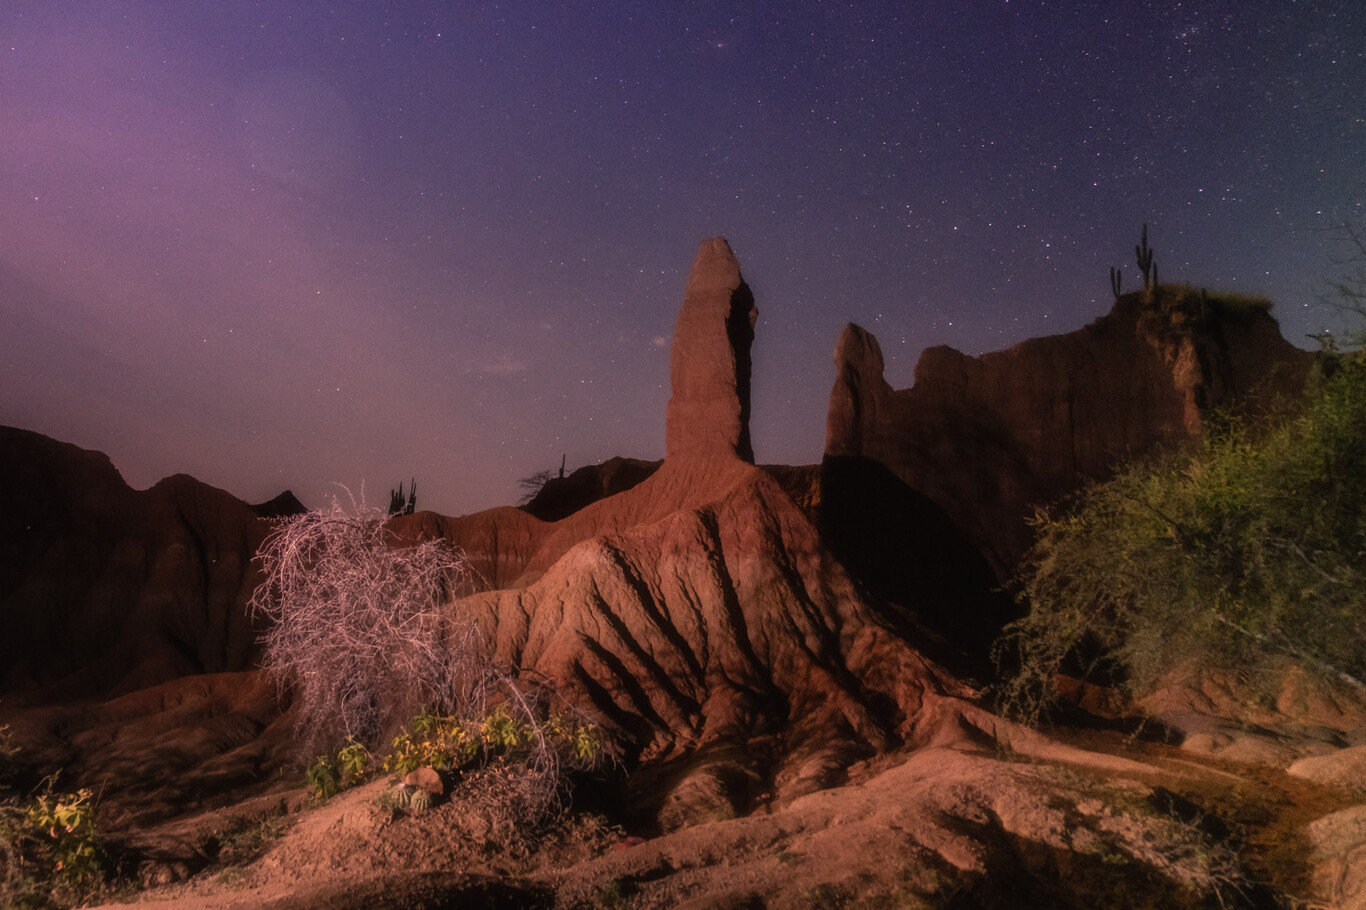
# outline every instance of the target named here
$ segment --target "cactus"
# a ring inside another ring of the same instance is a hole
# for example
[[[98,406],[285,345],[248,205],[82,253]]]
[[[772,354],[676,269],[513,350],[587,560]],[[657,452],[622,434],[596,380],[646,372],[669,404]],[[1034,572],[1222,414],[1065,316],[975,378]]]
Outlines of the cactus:
[[[391,490],[390,501],[387,514],[391,516],[396,515],[410,515],[414,513],[416,501],[416,483],[414,478],[410,486],[410,493],[405,498],[403,482],[401,482],[397,490]]]
[[[1118,269],[1112,266],[1110,269],[1110,279],[1113,296],[1118,300],[1121,295],[1122,277],[1122,268]]]
[[[1155,276],[1155,269],[1153,265],[1153,250],[1148,247],[1147,238],[1147,226],[1144,222],[1142,229],[1141,244],[1134,247],[1138,266],[1143,275],[1145,289],[1156,283]],[[1150,270],[1153,276],[1150,284]]]

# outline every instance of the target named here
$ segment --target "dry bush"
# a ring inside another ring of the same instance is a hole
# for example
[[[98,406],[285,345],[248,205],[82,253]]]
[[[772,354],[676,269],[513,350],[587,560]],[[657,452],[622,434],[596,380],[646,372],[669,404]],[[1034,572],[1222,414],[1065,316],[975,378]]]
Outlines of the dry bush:
[[[383,733],[389,718],[405,718],[422,705],[454,706],[488,663],[477,630],[469,623],[460,624],[443,608],[461,589],[471,587],[473,576],[464,555],[442,538],[401,546],[377,510],[360,509],[352,515],[335,502],[331,510],[310,512],[282,521],[257,554],[266,578],[251,596],[250,609],[272,621],[262,638],[264,667],[283,685],[292,687],[304,747],[349,738],[372,743]]]
[[[477,625],[459,614],[458,597],[475,589],[475,578],[463,553],[442,538],[405,545],[388,529],[382,511],[359,508],[350,513],[334,502],[333,508],[283,520],[257,553],[266,577],[251,597],[250,608],[272,622],[262,637],[264,667],[293,695],[303,755],[332,751],[345,740],[376,749],[414,715],[459,717],[464,719],[509,718],[518,731],[515,774],[522,798],[545,813],[558,806],[566,785],[566,760],[557,746],[554,720],[570,710],[558,704],[551,711],[551,689],[515,678],[511,671],[498,665]]]

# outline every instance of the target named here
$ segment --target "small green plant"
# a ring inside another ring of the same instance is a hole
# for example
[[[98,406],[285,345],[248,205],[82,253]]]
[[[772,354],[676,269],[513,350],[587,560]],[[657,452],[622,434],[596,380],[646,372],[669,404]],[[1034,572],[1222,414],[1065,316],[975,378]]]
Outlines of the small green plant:
[[[350,739],[335,755],[320,754],[304,773],[307,785],[320,800],[367,780],[377,769],[387,774],[404,775],[423,767],[444,771],[462,772],[485,765],[491,760],[527,764],[539,758],[541,764],[584,770],[598,767],[606,755],[606,746],[598,728],[565,713],[553,713],[543,720],[514,714],[506,705],[498,705],[481,719],[468,720],[423,709],[392,739],[388,753],[379,760],[360,743]]]
[[[85,787],[73,793],[65,794],[53,792],[50,778],[42,793],[38,794],[25,812],[25,822],[31,830],[48,839],[54,870],[69,880],[80,882],[91,880],[100,873],[100,849],[95,825],[93,791]]]
[[[337,763],[344,786],[353,786],[363,782],[373,769],[374,762],[370,752],[364,745],[353,738],[348,738],[347,743],[337,753]]]
[[[327,800],[341,791],[343,779],[335,757],[321,753],[305,771],[305,782],[317,800]]]
[[[26,800],[9,792],[0,799],[0,903],[7,907],[41,907],[78,904],[93,896],[104,883],[105,855],[97,830],[93,792],[87,788],[68,793],[55,790],[55,776],[47,779],[39,792]]]
[[[813,910],[837,910],[851,905],[852,897],[847,889],[838,884],[826,882],[817,884],[809,888],[804,894],[805,905]]]
[[[595,905],[608,910],[613,910],[627,906],[627,899],[629,886],[620,879],[612,879],[602,883],[597,887],[595,895]]]

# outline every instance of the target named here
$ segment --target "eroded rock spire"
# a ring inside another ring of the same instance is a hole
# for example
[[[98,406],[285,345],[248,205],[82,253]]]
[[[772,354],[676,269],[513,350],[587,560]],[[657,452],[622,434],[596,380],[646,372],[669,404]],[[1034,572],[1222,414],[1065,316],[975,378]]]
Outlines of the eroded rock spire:
[[[742,278],[739,265],[725,238],[704,239],[692,267],[675,329],[670,359],[672,392],[667,411],[666,458],[697,457],[723,457],[754,461],[749,429],[751,366],[751,348],[757,314],[752,293]]]

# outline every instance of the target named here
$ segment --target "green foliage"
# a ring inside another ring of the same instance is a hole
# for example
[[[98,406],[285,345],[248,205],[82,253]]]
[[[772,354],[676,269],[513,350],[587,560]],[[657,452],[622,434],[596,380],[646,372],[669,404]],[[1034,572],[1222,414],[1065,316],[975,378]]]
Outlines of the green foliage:
[[[1211,323],[1245,323],[1269,312],[1272,306],[1270,299],[1264,296],[1225,291],[1212,292],[1186,284],[1163,284],[1149,289],[1145,298],[1145,315],[1162,323],[1175,326],[1190,325],[1205,325]]]
[[[305,781],[315,798],[321,800],[329,799],[342,789],[342,777],[337,760],[333,757],[326,754],[321,754],[305,769]]]
[[[96,826],[93,793],[89,788],[67,794],[54,790],[54,778],[48,778],[41,791],[26,800],[7,792],[0,800],[0,899],[6,907],[41,907],[79,904],[94,894],[102,884],[105,868],[105,858]]]
[[[306,783],[318,799],[327,799],[346,788],[359,784],[378,769],[388,774],[405,775],[423,766],[446,772],[461,772],[477,768],[495,760],[522,766],[549,759],[554,767],[572,770],[590,770],[600,766],[606,755],[606,746],[598,728],[566,713],[555,713],[541,718],[515,712],[500,703],[479,720],[440,715],[424,709],[392,739],[388,753],[380,760],[362,745],[352,739],[333,756],[320,755],[306,771]]]
[[[349,738],[346,744],[337,753],[337,763],[341,773],[342,780],[348,785],[354,785],[363,781],[368,775],[373,765],[373,760],[369,751],[364,745],[353,738]]]
[[[1270,427],[1253,429],[1233,424],[1208,435],[1194,453],[1125,469],[1115,479],[1088,489],[1071,510],[1037,518],[1038,539],[1017,580],[1030,613],[1007,629],[995,648],[998,664],[1008,677],[1001,689],[1003,708],[1031,720],[1053,702],[1055,674],[1106,675],[1140,693],[1180,664],[1267,674],[1291,659],[1326,676],[1355,685],[1366,675],[1366,627],[1361,622],[1366,593],[1366,359],[1356,356],[1341,358],[1331,376],[1317,380],[1302,413]]]

